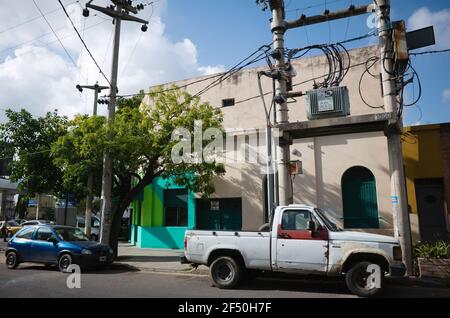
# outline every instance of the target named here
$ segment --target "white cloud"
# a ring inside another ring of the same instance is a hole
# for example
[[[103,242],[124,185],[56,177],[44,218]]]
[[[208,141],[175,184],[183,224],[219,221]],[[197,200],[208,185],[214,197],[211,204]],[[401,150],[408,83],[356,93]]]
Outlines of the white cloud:
[[[214,74],[221,73],[225,72],[226,70],[225,66],[221,65],[217,65],[219,66],[211,66],[203,67],[199,67],[198,70],[203,75],[210,75]]]
[[[446,48],[450,47],[450,9],[444,9],[440,11],[432,12],[428,7],[422,7],[414,12],[411,16],[408,21],[408,30],[415,30],[433,25],[436,37],[436,48]]]
[[[54,28],[77,65],[73,65],[43,19],[39,18],[39,13],[31,1],[8,1],[0,12],[1,25],[0,30],[0,108],[11,108],[15,110],[26,107],[32,114],[41,115],[56,108],[64,115],[72,116],[77,113],[88,113],[92,111],[93,93],[88,91],[81,94],[74,88],[76,84],[94,84],[98,79],[100,84],[106,84],[86,52],[81,53],[81,44],[61,10],[48,14],[47,18]],[[200,65],[196,44],[186,38],[179,42],[173,42],[165,35],[165,26],[161,17],[166,7],[166,0],[155,3],[155,8],[147,33],[141,33],[139,24],[124,21],[122,30],[119,75],[119,89],[121,94],[133,93],[151,86],[185,78],[223,71],[223,66]],[[95,58],[101,65],[108,78],[110,74],[112,39],[112,22],[96,16],[91,10],[91,15],[86,21],[86,27],[84,31],[84,38]],[[79,4],[68,6],[69,12],[75,19],[80,31],[83,31],[84,20],[79,18],[81,13]],[[57,1],[37,1],[44,13],[58,9]],[[22,26],[3,32],[22,21],[26,21],[35,18],[35,20]],[[151,9],[141,12],[140,17],[147,19]],[[95,4],[102,5],[110,4],[105,0],[97,0]],[[4,121],[4,113],[0,111],[0,121]],[[20,12],[12,16],[8,12]],[[85,1],[80,1],[83,6]]]
[[[450,101],[450,89],[445,89],[442,94],[442,99],[444,103],[446,103]]]

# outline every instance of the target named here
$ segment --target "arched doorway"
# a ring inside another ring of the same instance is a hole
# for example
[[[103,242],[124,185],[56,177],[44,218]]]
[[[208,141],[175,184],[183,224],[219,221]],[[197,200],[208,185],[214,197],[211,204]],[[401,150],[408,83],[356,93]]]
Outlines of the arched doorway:
[[[379,218],[377,198],[376,180],[372,172],[367,168],[357,166],[359,167],[353,167],[345,172],[342,178],[343,213],[344,215],[344,227],[349,229],[354,228],[379,228]]]

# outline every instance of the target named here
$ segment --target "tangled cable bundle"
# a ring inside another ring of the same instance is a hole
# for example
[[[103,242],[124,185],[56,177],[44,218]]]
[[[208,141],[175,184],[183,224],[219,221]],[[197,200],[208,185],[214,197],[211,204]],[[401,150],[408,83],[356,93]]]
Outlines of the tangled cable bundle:
[[[320,50],[325,55],[328,66],[328,74],[326,75],[321,83],[315,83],[313,88],[325,88],[335,86],[339,86],[340,84],[348,73],[351,65],[351,59],[348,51],[340,42],[335,44],[330,44],[314,45],[297,49],[287,50],[286,55],[289,65],[291,60],[300,59],[313,50]]]

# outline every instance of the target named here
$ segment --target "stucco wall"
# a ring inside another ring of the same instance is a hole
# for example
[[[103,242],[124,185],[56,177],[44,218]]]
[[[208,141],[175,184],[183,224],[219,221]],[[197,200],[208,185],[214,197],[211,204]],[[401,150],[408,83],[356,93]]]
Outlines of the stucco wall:
[[[392,229],[392,218],[390,196],[390,190],[389,163],[386,137],[380,132],[364,133],[312,138],[294,141],[291,151],[297,150],[301,155],[292,155],[292,160],[303,160],[303,174],[295,177],[294,182],[294,202],[312,204],[326,211],[338,221],[343,222],[343,209],[341,179],[345,172],[350,168],[356,166],[363,166],[369,169],[374,174],[376,181],[380,222],[380,228],[388,231]]]
[[[257,78],[257,73],[262,70],[267,70],[267,66],[263,67],[251,68],[241,71],[200,96],[202,100],[209,102],[215,107],[222,107],[222,99],[235,98],[236,106],[222,108],[224,116],[224,127],[244,129],[249,128],[265,128],[265,115],[259,93]],[[327,65],[325,57],[314,57],[294,61],[293,65],[298,75],[293,79],[294,91],[301,91],[305,92],[313,88],[313,82],[309,81],[303,84],[299,84],[316,77],[327,74]],[[366,106],[359,97],[358,86],[360,78],[365,69],[364,65],[351,68],[341,85],[349,87],[351,110],[351,115],[358,115],[383,112],[383,109],[373,109]],[[364,98],[369,101],[375,106],[383,104],[381,96],[380,81],[367,75],[363,83]],[[290,101],[289,108],[290,122],[307,121],[306,104],[306,97],[296,98],[296,102]],[[377,45],[350,51],[352,65],[363,64],[369,58],[379,54]],[[166,87],[173,85],[183,88],[191,94],[196,94],[214,80],[210,80],[185,87],[185,85],[208,77],[208,76],[198,78],[179,81],[165,85]],[[265,77],[262,82],[264,92],[268,93],[272,91],[272,81]],[[266,102],[269,106],[271,102],[271,94],[267,94]],[[376,74],[380,72],[376,66],[371,72]],[[143,102],[150,103],[148,98]]]
[[[291,157],[302,160],[304,168],[304,175],[296,177],[294,189],[295,202],[317,205],[332,212],[338,219],[342,219],[342,205],[340,184],[343,173],[352,166],[362,165],[370,169],[376,176],[381,225],[388,233],[392,227],[388,155],[386,138],[381,132],[314,138],[295,141],[291,150],[298,149],[302,154],[301,158]],[[224,116],[224,127],[236,129],[265,128],[265,118],[259,94],[257,79],[257,72],[268,68],[266,67],[243,70],[201,96],[202,101],[210,102],[214,107],[221,107],[223,99],[235,98],[236,106],[222,108]],[[243,223],[243,230],[256,230],[263,222],[263,174],[258,165],[240,162],[226,165],[226,175],[221,178],[215,178],[216,196],[223,198],[242,197]],[[365,69],[364,63],[368,58],[379,55],[377,46],[350,51],[352,65],[362,64],[351,68],[342,85],[349,87],[351,116],[383,112],[383,109],[374,109],[366,106],[359,97],[358,84],[361,76]],[[327,64],[324,56],[295,61],[294,66],[298,75],[293,81],[295,91],[307,91],[312,89],[313,82],[307,80],[327,73]],[[376,106],[382,105],[380,80],[366,75],[363,85],[366,99]],[[301,97],[289,103],[290,122],[307,121],[306,97]],[[196,94],[212,81],[206,81],[185,87],[185,85],[202,78],[179,81],[171,84],[185,89],[192,94]],[[263,90],[268,93],[272,91],[272,83],[270,79],[263,79]],[[267,94],[266,101],[269,106],[271,100],[271,94]],[[372,73],[380,72],[375,68]],[[151,103],[149,99],[143,102]],[[261,152],[265,153],[264,147]]]

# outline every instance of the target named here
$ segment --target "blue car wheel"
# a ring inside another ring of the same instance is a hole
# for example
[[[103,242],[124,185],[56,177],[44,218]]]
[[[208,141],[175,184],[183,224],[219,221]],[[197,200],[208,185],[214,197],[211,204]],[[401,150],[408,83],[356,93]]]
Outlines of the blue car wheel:
[[[60,256],[58,263],[59,270],[62,272],[66,272],[68,268],[72,263],[72,259],[71,255],[67,254],[62,254],[64,255]]]
[[[6,262],[8,269],[15,269],[18,267],[19,263],[19,261],[17,253],[13,251],[12,251],[8,253],[6,258]]]

